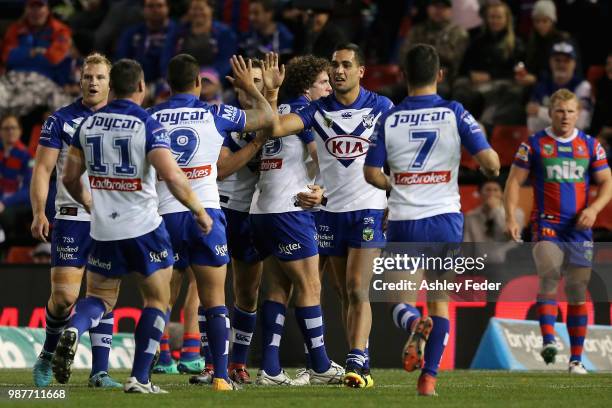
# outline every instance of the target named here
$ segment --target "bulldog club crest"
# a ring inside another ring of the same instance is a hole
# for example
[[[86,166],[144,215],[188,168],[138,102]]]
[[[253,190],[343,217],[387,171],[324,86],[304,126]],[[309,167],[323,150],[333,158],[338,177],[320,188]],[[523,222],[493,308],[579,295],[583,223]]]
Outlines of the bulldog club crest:
[[[374,123],[375,115],[371,114],[367,114],[362,117],[362,122],[364,126],[364,127],[368,129],[373,127],[374,125]]]

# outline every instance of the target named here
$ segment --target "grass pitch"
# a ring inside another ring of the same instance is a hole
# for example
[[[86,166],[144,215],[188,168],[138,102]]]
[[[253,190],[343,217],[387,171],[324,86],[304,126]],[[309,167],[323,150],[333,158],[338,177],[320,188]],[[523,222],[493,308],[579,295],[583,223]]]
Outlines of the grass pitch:
[[[153,381],[171,393],[164,395],[128,395],[119,390],[103,390],[88,388],[86,384],[88,372],[79,370],[74,373],[67,387],[67,400],[20,400],[8,400],[6,391],[10,388],[32,388],[31,371],[2,369],[0,373],[0,406],[22,407],[29,406],[94,408],[99,407],[137,408],[174,407],[188,408],[213,407],[302,407],[306,408],[331,407],[353,408],[372,407],[384,408],[397,406],[410,407],[415,404],[428,407],[570,407],[577,408],[610,406],[612,402],[612,374],[590,374],[586,376],[570,376],[565,372],[527,373],[488,371],[468,371],[460,370],[440,373],[438,383],[438,398],[416,397],[416,373],[410,374],[400,370],[374,370],[375,387],[370,389],[354,389],[320,386],[286,388],[249,386],[240,391],[223,393],[212,392],[209,387],[187,385],[188,375],[155,375]],[[123,381],[129,374],[125,371],[114,371],[114,378]],[[257,370],[251,369],[253,375]]]

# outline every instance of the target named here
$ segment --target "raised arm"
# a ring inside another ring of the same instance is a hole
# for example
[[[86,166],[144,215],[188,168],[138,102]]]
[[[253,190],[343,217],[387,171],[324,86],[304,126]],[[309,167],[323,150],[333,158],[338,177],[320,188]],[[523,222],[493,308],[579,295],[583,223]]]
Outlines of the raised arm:
[[[167,185],[173,196],[193,213],[198,223],[203,231],[208,234],[212,228],[212,220],[200,202],[199,198],[192,189],[188,179],[178,165],[168,149],[159,148],[150,150],[146,157],[156,170],[158,175]]]
[[[59,155],[60,150],[39,145],[35,155],[35,160],[30,188],[30,198],[33,215],[33,221],[31,227],[32,236],[37,239],[46,242],[48,237],[49,229],[49,222],[46,216],[45,210],[49,189],[49,183],[51,176]]]
[[[217,163],[217,179],[222,180],[228,177],[246,165],[257,153],[263,146],[268,138],[263,131],[260,131],[252,141],[236,152],[234,154],[227,146],[222,146]]]
[[[258,90],[253,80],[252,73],[252,63],[249,59],[248,65],[241,56],[233,55],[230,61],[232,68],[234,77],[226,77],[232,85],[245,91],[247,95],[252,98],[252,104],[253,108],[245,111],[246,115],[246,121],[244,131],[246,132],[259,130],[272,125],[273,115],[274,113],[266,99]]]

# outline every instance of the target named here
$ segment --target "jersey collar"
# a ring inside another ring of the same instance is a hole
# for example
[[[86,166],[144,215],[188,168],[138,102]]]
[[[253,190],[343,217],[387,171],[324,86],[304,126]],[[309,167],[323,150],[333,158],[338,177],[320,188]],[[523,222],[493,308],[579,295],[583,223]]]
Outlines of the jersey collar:
[[[578,129],[574,128],[572,135],[566,138],[562,138],[555,135],[552,130],[552,127],[548,127],[544,130],[548,136],[561,143],[567,143],[571,142],[574,138],[576,138],[578,134]]]

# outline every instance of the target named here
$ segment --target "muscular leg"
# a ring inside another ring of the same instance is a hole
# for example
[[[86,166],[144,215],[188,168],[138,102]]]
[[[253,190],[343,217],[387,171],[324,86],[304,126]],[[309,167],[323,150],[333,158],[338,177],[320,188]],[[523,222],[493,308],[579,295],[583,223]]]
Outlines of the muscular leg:
[[[153,372],[159,374],[177,374],[176,365],[172,359],[170,351],[170,338],[168,330],[168,324],[170,320],[170,313],[175,304],[180,292],[185,272],[185,269],[177,268],[175,267],[172,272],[170,283],[170,297],[165,329],[160,341],[160,354],[158,362],[153,369]]]
[[[554,332],[554,324],[557,319],[558,306],[556,300],[557,287],[561,276],[561,269],[564,257],[563,251],[553,242],[542,241],[535,244],[533,251],[533,255],[539,279],[539,287],[537,305],[539,322],[544,346],[555,343]]]
[[[179,372],[188,373],[200,373],[204,367],[202,359],[200,357],[200,335],[198,321],[198,308],[200,304],[196,281],[191,268],[187,268],[186,272],[188,279],[188,286],[183,308],[184,324],[183,322],[184,329],[183,342],[181,352],[180,361],[177,367]]]
[[[570,361],[581,361],[583,346],[587,331],[588,317],[586,301],[586,293],[591,274],[591,268],[587,267],[569,266],[567,270],[565,290],[569,305],[568,306],[567,326],[570,338],[571,354]]]
[[[197,283],[200,302],[206,311],[206,330],[214,368],[214,377],[229,381],[227,369],[228,365],[228,357],[229,343],[228,332],[229,326],[228,311],[225,305],[225,293],[226,265],[214,266],[192,265]]]
[[[432,326],[425,346],[424,355],[425,362],[422,371],[422,375],[425,374],[435,377],[445,348],[447,343],[449,330],[448,294],[444,291],[429,291],[427,294],[427,302],[428,312],[431,318]],[[429,280],[452,281],[456,275],[452,271],[440,276],[433,273],[427,273]]]
[[[347,322],[349,303],[347,288],[347,257],[333,256],[329,256],[327,259],[327,268],[329,272],[331,272],[332,283],[341,303],[342,323],[345,330],[345,334],[349,343],[348,337]]]

